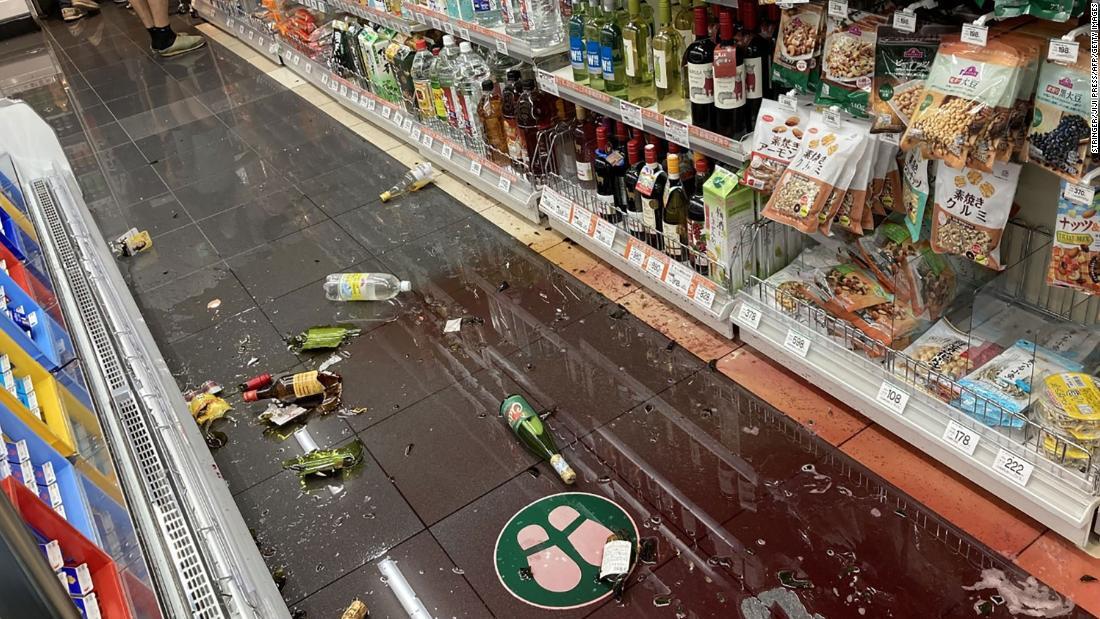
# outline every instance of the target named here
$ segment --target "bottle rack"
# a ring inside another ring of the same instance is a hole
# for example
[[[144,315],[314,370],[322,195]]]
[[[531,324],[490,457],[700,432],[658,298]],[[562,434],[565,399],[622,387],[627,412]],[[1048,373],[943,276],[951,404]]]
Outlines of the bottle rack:
[[[412,2],[405,2],[404,8],[419,23],[486,47],[522,61],[534,64],[546,59],[566,53],[568,46],[566,42],[546,48],[532,48],[525,40],[506,34],[501,27],[487,28],[476,23],[455,18]]]
[[[279,52],[280,44],[277,36],[269,32],[263,24],[250,16],[239,11],[229,3],[213,2],[206,0],[197,0],[191,5],[204,19],[236,37],[269,61],[279,63]]]
[[[323,13],[327,12],[329,6],[333,10],[351,14],[398,32],[408,34],[429,30],[428,26],[423,24],[414,22],[402,17],[349,0],[327,0],[327,6],[325,0],[321,0],[311,3],[307,0],[306,5]]]

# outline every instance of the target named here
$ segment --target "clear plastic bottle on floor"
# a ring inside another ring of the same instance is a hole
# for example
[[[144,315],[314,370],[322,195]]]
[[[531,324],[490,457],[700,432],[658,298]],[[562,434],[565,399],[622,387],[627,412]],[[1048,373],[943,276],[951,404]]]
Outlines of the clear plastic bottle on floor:
[[[498,0],[473,0],[472,3],[474,17],[478,24],[484,27],[491,28],[501,25],[502,21],[500,6]]]
[[[380,273],[336,273],[327,276],[323,286],[326,299],[333,301],[364,301],[387,300],[396,297],[399,293],[411,290],[411,282],[400,280],[392,274]]]
[[[523,35],[525,39],[532,48],[541,49],[561,44],[564,39],[564,32],[562,24],[558,0],[519,0],[522,9],[525,9],[524,31]]]

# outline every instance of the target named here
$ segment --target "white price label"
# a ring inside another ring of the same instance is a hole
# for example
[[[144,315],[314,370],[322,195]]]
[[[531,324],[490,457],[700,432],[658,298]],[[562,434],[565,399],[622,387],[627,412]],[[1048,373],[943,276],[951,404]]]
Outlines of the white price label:
[[[442,25],[439,19],[435,17],[431,18],[431,24],[433,28],[437,30],[441,29],[441,25]]]
[[[593,215],[589,210],[575,205],[570,216],[570,224],[575,228],[587,235],[592,222]]]
[[[427,20],[426,16],[420,13],[417,12],[413,14],[416,21],[422,24],[427,24]]]
[[[510,191],[511,182],[508,178],[504,176],[499,176],[497,186],[497,187],[506,193]]]
[[[545,213],[562,221],[568,222],[570,218],[571,207],[571,203],[566,197],[551,189],[547,188],[543,190],[540,200],[540,205]]]
[[[743,302],[737,315],[737,322],[754,330],[758,328],[762,317],[762,312],[757,308],[747,303]]]
[[[539,90],[554,96],[558,96],[559,92],[556,79],[553,74],[541,69],[537,72]]]
[[[826,108],[823,111],[823,118],[826,124],[834,127],[838,127],[841,125],[842,115],[838,109]]]
[[[323,1],[319,1],[315,4],[317,5],[317,10],[323,13],[327,13],[328,11],[326,5]]]
[[[277,55],[279,51],[279,46],[277,41],[273,41],[268,48],[269,54],[273,55]]]
[[[409,120],[410,126],[410,136],[413,142],[419,142],[422,134],[421,130],[419,126],[413,127],[411,125],[411,120]]]
[[[346,97],[348,96],[348,89],[346,85],[340,82],[339,87],[339,92],[341,96]]]
[[[993,468],[1000,474],[1022,487],[1026,486],[1034,469],[1034,465],[1014,455],[1002,448],[998,452],[993,464]]]
[[[329,74],[325,73],[321,75],[321,82],[322,84],[327,86],[329,81]]]
[[[620,100],[619,105],[622,122],[638,129],[643,129],[642,109],[638,106],[630,103],[626,101]]]
[[[367,102],[367,107],[368,111],[373,112],[376,110],[376,102],[373,98],[363,97]]]
[[[402,130],[407,132],[411,132],[413,128],[413,124],[411,119],[405,118],[401,124]]]
[[[350,90],[348,94],[348,98],[350,99],[352,103],[358,104],[360,99],[358,91],[354,90]]]
[[[1069,201],[1086,206],[1091,206],[1095,195],[1095,188],[1089,185],[1071,183],[1067,183],[1063,195]]]
[[[943,435],[943,440],[957,449],[965,453],[969,456],[973,456],[980,438],[977,434],[953,420],[952,419],[947,426]]]
[[[988,35],[988,27],[971,24],[963,24],[961,32],[961,40],[962,42],[983,47],[987,45]]]
[[[476,176],[480,177],[482,169],[482,166],[480,162],[473,160],[471,160],[469,167],[469,172]]]
[[[675,290],[685,295],[687,295],[690,288],[694,273],[691,269],[680,263],[676,262],[670,262],[666,278],[665,283]]]
[[[645,251],[636,243],[631,242],[628,247],[626,259],[629,263],[640,268],[643,266],[647,255]]]
[[[496,50],[500,53],[504,55],[508,55],[508,47],[507,43],[503,40],[497,39],[495,43]]]
[[[896,386],[884,380],[876,397],[877,401],[892,412],[899,415],[903,414],[909,398],[909,394]]]
[[[914,13],[903,10],[899,10],[894,13],[893,20],[893,24],[894,28],[900,31],[911,33],[915,32],[916,28],[916,16]]]
[[[598,219],[592,235],[592,238],[609,249],[613,246],[617,229],[615,225],[603,219]]]
[[[896,146],[900,146],[900,134],[894,133],[879,133],[878,136],[880,140],[884,141]]]
[[[847,18],[848,14],[848,2],[845,0],[829,0],[828,13],[830,17]]]
[[[391,116],[392,111],[391,108],[387,105],[383,105],[382,110],[382,116],[388,120]]]
[[[798,101],[796,97],[788,94],[780,94],[778,97],[778,102],[785,107],[791,110],[797,110],[798,105]]]
[[[255,33],[253,30],[249,30],[248,33],[248,39],[252,42],[255,38]]]
[[[292,62],[297,67],[300,63],[301,58],[299,55],[295,54],[291,54],[291,58]]]
[[[667,263],[665,258],[663,256],[656,254],[650,254],[644,266],[645,271],[659,280],[663,281],[665,276]]]
[[[421,139],[421,144],[425,147],[429,149],[433,147],[434,143],[434,139],[432,135],[425,133]]]
[[[453,35],[454,33],[454,28],[452,24],[448,21],[443,24],[443,28],[446,33]]]
[[[307,75],[311,74],[313,69],[313,65],[311,62],[307,62],[305,66],[305,72]]]
[[[666,116],[664,120],[665,138],[685,147],[690,147],[689,125],[685,123]]]
[[[691,296],[694,301],[705,309],[710,310],[716,298],[716,294],[715,289],[701,283],[697,282]]]
[[[784,344],[785,348],[803,358],[807,356],[810,346],[810,339],[806,336],[792,329],[788,331]]]
[[[453,153],[453,149],[449,144],[444,144],[441,149],[441,154],[444,159],[451,160]]]
[[[464,27],[459,27],[459,35],[461,39],[466,40],[470,40],[469,30]]]
[[[331,90],[334,94],[338,92],[339,88],[339,84],[335,78],[334,78],[330,80],[329,84],[330,92]]]
[[[1054,62],[1070,64],[1076,63],[1079,55],[1079,44],[1075,41],[1067,41],[1060,39],[1052,39],[1049,44],[1047,59]]]
[[[243,23],[239,23],[237,29],[239,34],[243,36],[245,28]]]
[[[395,111],[393,115],[393,122],[400,128],[401,128],[407,132],[411,126],[408,128],[403,127],[402,124],[404,120],[404,116],[398,111]]]

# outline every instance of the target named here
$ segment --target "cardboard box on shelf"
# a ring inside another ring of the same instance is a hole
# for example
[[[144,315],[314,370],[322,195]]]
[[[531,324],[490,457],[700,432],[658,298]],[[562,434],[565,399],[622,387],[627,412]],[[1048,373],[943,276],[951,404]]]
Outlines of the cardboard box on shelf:
[[[93,590],[93,584],[87,564],[82,564],[74,566],[63,566],[60,571],[65,577],[66,590],[72,596],[85,596]]]
[[[721,284],[730,286],[733,291],[743,286],[742,268],[739,263],[741,235],[742,228],[753,221],[753,193],[751,189],[740,184],[736,174],[716,165],[713,173],[704,185],[704,201],[707,225],[707,256],[717,267],[717,273],[712,272],[711,278]]]
[[[52,570],[59,570],[63,567],[64,562],[59,543],[57,540],[50,540],[49,542],[39,543],[39,547],[47,559]]]

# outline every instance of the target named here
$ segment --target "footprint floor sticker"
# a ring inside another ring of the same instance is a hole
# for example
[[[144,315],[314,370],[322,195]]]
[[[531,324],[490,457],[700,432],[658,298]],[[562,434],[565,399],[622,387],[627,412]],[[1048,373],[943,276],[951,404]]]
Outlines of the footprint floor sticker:
[[[630,515],[617,504],[603,497],[587,493],[570,492],[544,497],[519,510],[504,526],[498,538],[495,550],[495,565],[500,582],[512,595],[533,606],[550,609],[566,609],[582,607],[604,599],[612,593],[612,587],[598,580],[605,541],[614,531],[625,532],[632,543],[636,543],[639,536],[636,525]]]

